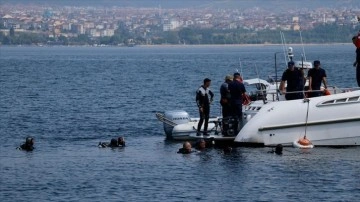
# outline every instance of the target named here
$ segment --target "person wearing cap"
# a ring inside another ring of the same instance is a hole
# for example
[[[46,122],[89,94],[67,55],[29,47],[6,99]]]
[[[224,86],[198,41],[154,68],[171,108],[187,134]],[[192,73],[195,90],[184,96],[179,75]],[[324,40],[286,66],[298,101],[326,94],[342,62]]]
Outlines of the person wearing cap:
[[[226,119],[228,119],[231,115],[231,110],[230,99],[231,97],[230,92],[228,88],[228,85],[232,82],[233,78],[231,75],[226,75],[224,83],[221,85],[220,90],[221,99],[220,97],[220,103],[222,107],[222,115],[223,119],[222,124],[223,133],[226,133],[228,126],[226,123]]]
[[[323,82],[325,90],[326,88],[327,90],[326,71],[320,67],[320,62],[319,60],[315,60],[313,64],[314,64],[314,67],[308,71],[309,85],[309,91],[313,91],[310,93],[310,97],[317,97],[322,95],[324,93],[320,91],[321,83]]]
[[[200,135],[200,131],[203,124],[204,122],[204,135],[208,135],[207,132],[209,118],[210,112],[210,105],[213,100],[214,95],[210,89],[209,89],[211,82],[210,78],[205,78],[203,81],[203,85],[200,86],[196,92],[196,102],[199,109],[200,118],[197,129],[197,135]]]
[[[293,61],[289,61],[291,62],[288,62],[288,69],[284,71],[282,77],[279,89],[285,96],[286,100],[290,100],[301,99],[303,98],[303,93],[299,91],[303,91],[304,85],[304,73],[302,69],[295,68],[295,64]],[[285,90],[285,81],[287,82],[286,91]]]
[[[231,112],[232,116],[235,120],[234,125],[234,130],[235,134],[237,134],[241,128],[241,127],[239,128],[240,123],[242,127],[242,124],[243,119],[242,110],[242,105],[243,101],[242,98],[246,91],[244,84],[242,83],[242,79],[240,73],[236,72],[235,74],[234,72],[234,78],[232,82],[230,83],[228,87],[230,92],[231,98],[230,97]]]

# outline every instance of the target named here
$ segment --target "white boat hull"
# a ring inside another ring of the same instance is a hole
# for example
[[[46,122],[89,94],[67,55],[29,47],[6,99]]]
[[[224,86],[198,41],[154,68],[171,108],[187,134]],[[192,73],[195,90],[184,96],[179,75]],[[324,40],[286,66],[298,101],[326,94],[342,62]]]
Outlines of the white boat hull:
[[[274,146],[281,143],[285,146],[291,146],[293,142],[304,136],[306,126],[306,137],[316,146],[360,146],[360,91],[352,91],[354,92],[343,93],[327,96],[318,97],[309,99],[309,110],[308,119],[306,123],[306,116],[308,103],[300,100],[273,102],[264,105],[255,116],[250,119],[235,138],[235,142],[241,143],[258,144],[262,144],[266,146]]]
[[[183,140],[196,139],[196,129],[198,124],[198,120],[193,120],[187,123],[177,125],[173,127],[171,135],[171,138],[175,140]],[[220,131],[211,131],[215,129],[215,123],[209,122],[208,127],[208,131],[209,129],[210,133],[218,132]],[[202,125],[201,131],[203,131],[203,127]],[[211,120],[209,121],[213,121],[215,120]]]

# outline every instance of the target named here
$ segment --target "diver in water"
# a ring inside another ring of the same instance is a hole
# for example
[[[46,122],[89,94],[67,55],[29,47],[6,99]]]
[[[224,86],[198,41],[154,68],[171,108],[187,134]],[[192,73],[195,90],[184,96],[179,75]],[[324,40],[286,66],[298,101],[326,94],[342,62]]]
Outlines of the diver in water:
[[[273,153],[278,155],[282,155],[283,148],[282,144],[278,144],[277,146],[276,144],[275,151],[273,148],[272,151],[267,152],[269,153]]]
[[[119,137],[118,138],[118,146],[121,147],[125,147],[125,141],[123,137],[121,136]]]
[[[206,149],[207,145],[206,141],[203,139],[201,139],[197,141],[194,146],[196,150],[200,151],[204,151]]]
[[[33,151],[34,149],[34,145],[33,147],[34,143],[34,139],[31,137],[27,137],[25,143],[23,144],[19,147],[18,148],[18,149],[28,151]]]
[[[234,149],[230,146],[228,145],[223,148],[223,153],[226,154],[230,154],[233,150]]]
[[[102,148],[111,147],[109,148],[121,147],[125,147],[125,141],[123,137],[119,137],[118,139],[112,138],[114,139],[111,139],[110,143],[103,142],[99,142],[98,147]]]
[[[177,153],[184,154],[189,154],[193,152],[192,150],[192,146],[191,146],[190,142],[187,141],[183,143],[183,147],[179,149]]]

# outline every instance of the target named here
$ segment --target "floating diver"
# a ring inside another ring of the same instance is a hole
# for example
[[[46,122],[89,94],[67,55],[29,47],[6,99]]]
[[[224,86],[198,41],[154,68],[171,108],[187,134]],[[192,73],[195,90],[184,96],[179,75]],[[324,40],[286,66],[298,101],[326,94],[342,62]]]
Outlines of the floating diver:
[[[276,144],[275,151],[273,148],[272,151],[267,152],[269,153],[273,153],[279,155],[281,155],[283,150],[283,148],[282,144],[278,144],[277,146]]]
[[[104,142],[99,142],[98,147],[102,148],[111,147],[109,148],[121,147],[125,147],[125,142],[124,138],[120,136],[118,139],[112,138],[114,139],[111,139],[110,143]]]
[[[191,146],[190,142],[187,141],[183,143],[183,147],[179,149],[177,153],[184,154],[189,154],[193,152],[192,150],[192,146]]]
[[[34,145],[33,147],[34,143],[34,139],[31,137],[27,137],[25,143],[23,144],[19,147],[16,149],[28,151],[33,151],[34,149]]]
[[[223,148],[223,153],[226,154],[230,154],[233,150],[234,149],[230,146],[228,145]]]
[[[199,139],[198,142],[197,140],[193,146],[196,150],[200,151],[204,151],[205,149],[213,146],[212,142],[214,141],[211,139],[206,141],[205,139]]]
[[[125,147],[125,142],[124,137],[120,136],[119,138],[118,136],[118,146],[123,147]]]

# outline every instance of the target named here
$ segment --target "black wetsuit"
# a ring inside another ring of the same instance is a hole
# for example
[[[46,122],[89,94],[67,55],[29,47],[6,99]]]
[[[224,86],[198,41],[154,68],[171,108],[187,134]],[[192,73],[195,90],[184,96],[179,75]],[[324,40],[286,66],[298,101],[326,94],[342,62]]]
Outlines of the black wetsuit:
[[[184,154],[189,154],[193,152],[191,151],[189,151],[183,148],[180,148],[177,153]]]
[[[117,147],[123,147],[125,146],[125,142],[120,142],[120,143],[115,139],[111,139],[111,142],[109,143],[101,142],[100,141],[98,146],[103,148],[110,147],[112,148]]]
[[[25,143],[20,146],[21,150],[29,151],[33,151],[34,149],[33,145],[31,144]]]
[[[208,132],[207,131],[209,118],[210,112],[210,105],[212,98],[213,100],[214,95],[210,89],[203,86],[202,86],[197,90],[196,95],[196,101],[199,108],[199,112],[200,118],[198,125],[197,131],[200,132],[203,122],[205,121],[204,126],[204,133]],[[200,112],[200,107],[203,110],[201,111]]]

